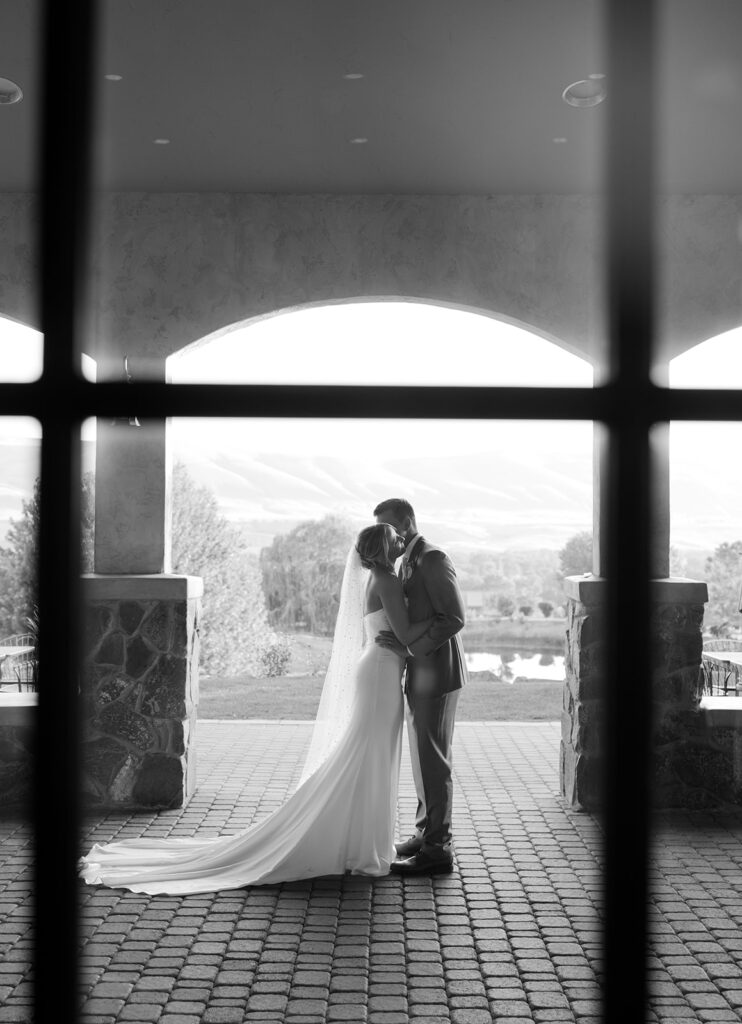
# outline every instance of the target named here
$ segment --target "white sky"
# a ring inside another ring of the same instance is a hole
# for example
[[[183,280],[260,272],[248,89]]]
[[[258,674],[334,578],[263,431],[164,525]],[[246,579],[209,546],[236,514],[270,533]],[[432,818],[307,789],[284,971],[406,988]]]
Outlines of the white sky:
[[[308,308],[267,318],[223,335],[215,334],[168,361],[173,382],[182,383],[190,381],[278,383],[465,385],[592,386],[592,368],[587,362],[519,327],[481,315],[443,307],[404,302],[374,302]]]

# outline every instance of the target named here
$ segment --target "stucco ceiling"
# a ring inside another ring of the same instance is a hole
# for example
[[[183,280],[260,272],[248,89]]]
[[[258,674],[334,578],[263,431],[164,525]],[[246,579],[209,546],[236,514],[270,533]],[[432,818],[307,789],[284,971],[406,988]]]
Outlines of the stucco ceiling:
[[[572,82],[606,70],[601,41],[601,4],[596,0],[101,0],[102,24],[95,82],[98,90],[96,186],[114,190],[361,193],[584,193],[601,189],[600,139],[610,98],[597,108],[575,109],[562,102],[562,90]],[[742,5],[738,0],[666,0],[660,5],[659,92],[659,188],[669,192],[734,193],[742,191],[741,67]],[[19,104],[0,106],[0,191],[29,190],[34,184],[34,127],[38,114],[37,10],[32,0],[4,0],[0,6],[0,76],[20,83],[26,96]]]

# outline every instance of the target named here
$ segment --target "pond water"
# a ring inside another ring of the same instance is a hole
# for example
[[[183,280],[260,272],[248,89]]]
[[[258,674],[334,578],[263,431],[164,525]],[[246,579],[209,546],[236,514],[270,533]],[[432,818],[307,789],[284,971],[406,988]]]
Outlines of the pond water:
[[[564,656],[546,651],[514,650],[501,650],[497,653],[489,651],[465,653],[466,664],[470,672],[492,672],[500,682],[512,684],[526,680],[548,680],[563,682],[565,678]]]

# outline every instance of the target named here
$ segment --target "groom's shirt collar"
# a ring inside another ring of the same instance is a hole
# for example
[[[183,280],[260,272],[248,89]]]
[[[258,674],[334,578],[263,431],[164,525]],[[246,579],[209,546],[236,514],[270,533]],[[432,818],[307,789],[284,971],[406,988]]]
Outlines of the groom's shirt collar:
[[[418,532],[409,540],[406,546],[402,557],[404,563],[408,560],[411,554],[413,549],[418,542],[418,541],[422,539],[421,534]]]

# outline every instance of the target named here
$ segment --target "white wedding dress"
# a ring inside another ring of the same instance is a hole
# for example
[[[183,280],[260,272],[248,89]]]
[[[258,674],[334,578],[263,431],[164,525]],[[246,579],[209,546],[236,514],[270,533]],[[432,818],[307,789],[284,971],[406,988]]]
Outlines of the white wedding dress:
[[[355,655],[350,677],[335,679],[343,697],[342,724],[322,734],[322,703],[312,745],[299,786],[281,807],[236,835],[205,838],[132,839],[95,846],[81,862],[80,875],[87,882],[152,894],[191,894],[352,872],[372,876],[386,875],[395,856],[394,837],[403,716],[401,681],[403,660],[393,652],[374,643],[376,634],[391,627],[382,608],[362,617],[362,606],[356,617],[363,628],[362,648]]]

